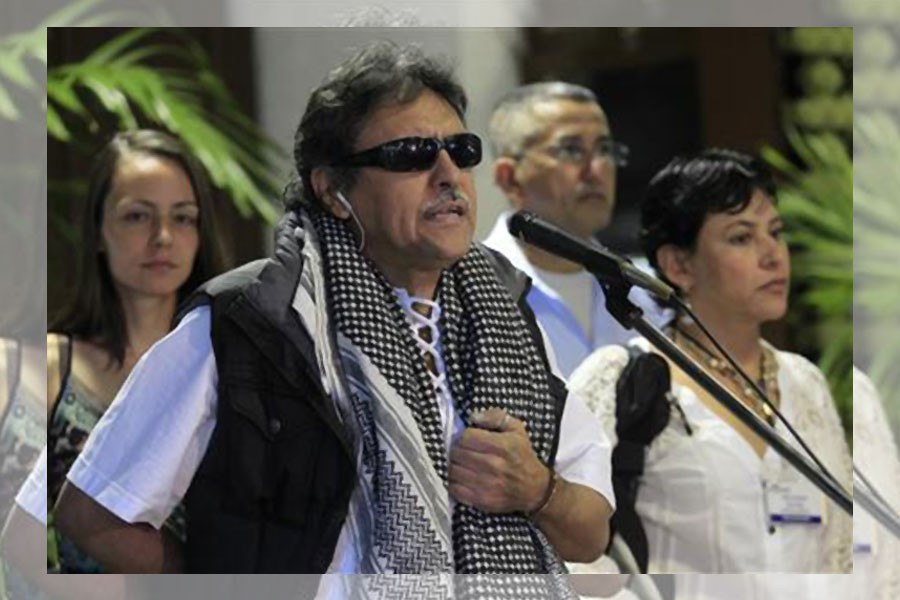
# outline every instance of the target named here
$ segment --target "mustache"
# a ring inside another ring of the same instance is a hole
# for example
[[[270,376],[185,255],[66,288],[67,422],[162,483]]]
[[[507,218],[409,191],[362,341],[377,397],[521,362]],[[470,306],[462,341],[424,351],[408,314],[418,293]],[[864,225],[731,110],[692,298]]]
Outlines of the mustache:
[[[470,207],[471,203],[470,199],[466,193],[461,189],[457,188],[445,188],[425,207],[425,212],[431,212],[443,208],[445,205],[456,202],[460,203],[467,211]]]

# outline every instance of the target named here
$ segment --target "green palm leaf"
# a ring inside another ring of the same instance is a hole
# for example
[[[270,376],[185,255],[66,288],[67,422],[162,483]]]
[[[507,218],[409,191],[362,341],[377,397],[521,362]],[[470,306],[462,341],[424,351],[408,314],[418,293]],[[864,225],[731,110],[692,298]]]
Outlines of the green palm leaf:
[[[87,15],[94,10],[101,0],[80,0],[60,9],[30,31],[12,34],[0,40],[0,117],[12,120],[19,118],[19,111],[13,102],[7,86],[12,85],[42,97],[42,92],[27,64],[30,59],[43,65],[47,65],[47,28],[75,25],[87,25]]]
[[[213,184],[227,192],[240,214],[246,217],[256,214],[271,225],[279,215],[272,201],[281,189],[272,166],[285,155],[278,146],[262,134],[259,129],[240,109],[219,78],[210,69],[205,55],[196,43],[182,33],[144,28],[126,31],[101,46],[82,62],[53,68],[48,73],[47,95],[51,105],[91,123],[95,116],[88,115],[79,94],[86,91],[95,98],[121,129],[133,129],[148,123],[165,128],[180,136],[209,172]],[[48,133],[66,140],[66,128],[55,115],[52,128],[48,111]],[[162,58],[177,62],[176,66],[164,69],[152,67],[151,62]]]
[[[0,84],[0,117],[10,120],[14,120],[18,118],[19,112],[6,89]]]
[[[789,242],[792,248],[794,281],[800,291],[799,304],[817,315],[816,337],[821,351],[818,364],[827,377],[840,415],[847,431],[852,432],[852,384],[853,338],[852,312],[853,288],[853,163],[841,138],[829,133],[808,134],[789,128],[786,136],[803,165],[796,165],[773,148],[764,148],[761,153],[765,161],[785,177],[778,190],[780,211],[787,224]]]
[[[63,141],[69,141],[71,136],[69,132],[58,113],[53,107],[47,106],[47,127],[48,133],[54,137]]]

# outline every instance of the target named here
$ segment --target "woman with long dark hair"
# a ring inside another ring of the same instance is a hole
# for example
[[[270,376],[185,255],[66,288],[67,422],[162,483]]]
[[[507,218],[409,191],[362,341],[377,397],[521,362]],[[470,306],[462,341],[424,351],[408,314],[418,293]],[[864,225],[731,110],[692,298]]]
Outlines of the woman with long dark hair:
[[[48,491],[51,509],[68,471],[89,434],[142,354],[169,331],[179,302],[198,285],[220,271],[221,261],[214,232],[212,201],[208,180],[202,167],[179,140],[166,133],[153,130],[140,130],[116,134],[98,155],[91,176],[81,226],[77,287],[71,301],[48,328]],[[62,571],[94,570],[94,566],[74,546],[61,537],[59,548]]]

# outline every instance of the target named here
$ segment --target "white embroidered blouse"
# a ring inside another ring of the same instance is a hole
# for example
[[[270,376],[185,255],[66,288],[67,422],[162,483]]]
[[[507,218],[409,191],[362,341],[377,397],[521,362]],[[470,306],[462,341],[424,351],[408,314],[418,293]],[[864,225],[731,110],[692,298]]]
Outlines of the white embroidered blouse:
[[[770,524],[766,503],[765,487],[801,476],[770,448],[761,458],[743,437],[711,411],[687,388],[675,384],[672,389],[694,433],[690,435],[679,414],[673,410],[668,425],[650,445],[636,505],[649,541],[649,573],[707,573],[786,572],[803,573],[850,572],[852,520],[822,495],[822,524]],[[841,425],[824,377],[817,367],[801,356],[776,350],[782,413],[844,486],[849,488],[851,462]],[[570,389],[584,398],[615,445],[615,384],[629,357],[623,346],[609,346],[597,350],[571,375]],[[776,430],[785,437],[785,428],[779,423]],[[638,340],[645,350],[649,347],[646,341]]]

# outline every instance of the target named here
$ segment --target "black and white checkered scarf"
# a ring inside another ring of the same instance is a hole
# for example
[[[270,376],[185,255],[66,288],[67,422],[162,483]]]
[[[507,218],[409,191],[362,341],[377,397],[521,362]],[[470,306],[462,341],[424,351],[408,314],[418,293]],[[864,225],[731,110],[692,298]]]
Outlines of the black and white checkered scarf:
[[[391,581],[388,595],[377,593],[385,581],[371,578],[366,590],[355,589],[353,596],[416,597],[426,586],[430,598],[453,589],[458,597],[493,598],[562,598],[571,596],[560,559],[541,531],[522,514],[489,514],[459,502],[450,516],[447,455],[437,397],[422,355],[392,287],[372,262],[358,254],[355,238],[344,223],[314,208],[304,218],[308,232],[304,254],[322,269],[321,286],[327,291],[328,316],[345,398],[337,403],[360,456],[358,482],[345,527],[349,527],[360,573],[475,574],[479,577],[405,578],[409,589],[399,591],[400,579]],[[495,407],[502,408],[525,423],[536,456],[548,463],[557,425],[545,367],[522,316],[480,247],[475,246],[440,279],[435,301],[442,307],[440,330],[451,391],[464,424],[473,412]],[[311,278],[316,274],[305,267],[301,285],[315,290]]]

